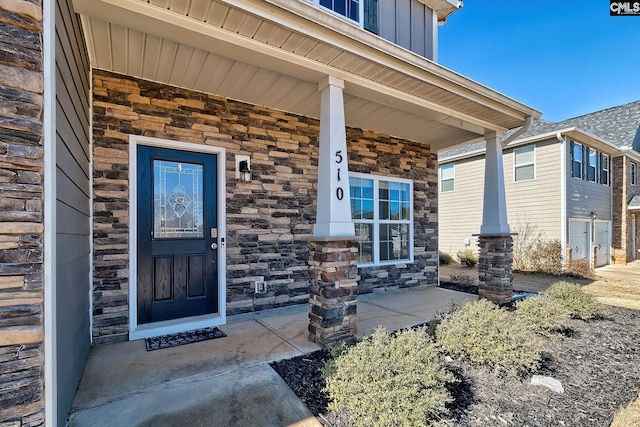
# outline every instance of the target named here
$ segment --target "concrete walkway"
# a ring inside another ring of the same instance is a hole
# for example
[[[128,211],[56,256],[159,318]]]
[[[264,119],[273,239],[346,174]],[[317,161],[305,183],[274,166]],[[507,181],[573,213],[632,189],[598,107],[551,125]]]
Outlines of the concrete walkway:
[[[237,316],[221,327],[228,337],[178,347],[147,352],[143,340],[101,346],[92,349],[69,418],[69,427],[127,426],[215,426],[242,427],[321,426],[316,419],[268,364],[273,361],[293,357],[317,350],[318,346],[307,340],[307,305],[248,316]],[[358,336],[367,335],[380,324],[392,330],[425,322],[439,312],[476,297],[439,288],[428,288],[386,294],[360,296],[358,303]]]

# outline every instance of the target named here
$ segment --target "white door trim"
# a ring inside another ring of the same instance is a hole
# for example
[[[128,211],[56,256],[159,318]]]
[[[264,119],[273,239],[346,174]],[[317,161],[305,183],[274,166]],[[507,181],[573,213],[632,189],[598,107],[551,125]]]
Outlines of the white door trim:
[[[129,140],[129,240],[129,328],[129,339],[133,340],[202,328],[221,325],[226,323],[226,156],[224,148],[142,136],[130,135]],[[217,169],[218,243],[218,298],[219,304],[218,313],[139,325],[137,321],[137,258],[137,145],[149,146],[212,154],[217,154]]]
[[[632,259],[635,260],[637,259],[637,241],[636,232],[637,234],[636,225],[636,214],[631,214],[631,230],[632,252]]]

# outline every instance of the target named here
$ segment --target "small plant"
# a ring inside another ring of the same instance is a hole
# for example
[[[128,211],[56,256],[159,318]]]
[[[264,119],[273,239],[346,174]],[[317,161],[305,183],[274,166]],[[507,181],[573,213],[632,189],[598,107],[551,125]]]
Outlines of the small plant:
[[[595,300],[593,296],[585,292],[580,285],[562,281],[552,285],[545,291],[545,295],[549,298],[557,302],[567,310],[572,318],[587,320],[602,316],[602,308]]]
[[[473,267],[477,264],[478,260],[478,256],[473,250],[469,249],[464,249],[466,250],[461,250],[457,252],[457,256],[461,264],[462,264],[468,267]]]
[[[570,276],[580,278],[591,279],[595,279],[595,273],[591,268],[590,263],[586,258],[582,258],[580,259],[574,259],[570,260],[566,269],[565,273]]]
[[[439,360],[439,354],[434,343],[423,329],[404,330],[392,336],[382,328],[377,328],[370,337],[361,341],[336,358],[325,367],[326,390],[331,400],[328,409],[339,410],[346,410],[351,424],[358,426],[428,426],[435,419],[446,413],[446,404],[452,400],[446,386],[453,381],[453,376],[442,367]]]
[[[553,240],[541,239],[536,242],[528,256],[531,267],[534,271],[555,275],[560,275],[563,271],[563,262],[562,245],[559,239]]]
[[[538,365],[541,358],[542,338],[530,331],[520,323],[514,315],[486,300],[481,300],[463,305],[451,315],[444,319],[436,329],[436,341],[443,350],[453,356],[463,357],[473,362],[486,365],[492,368],[497,372],[523,373],[535,369]]]
[[[552,299],[543,297],[530,297],[516,303],[516,309],[515,313],[521,323],[530,330],[538,334],[546,337],[550,337],[566,329],[567,329],[570,316],[568,310],[558,302]]]
[[[453,260],[453,257],[449,254],[445,252],[439,252],[439,264],[442,265],[446,265],[450,264]]]

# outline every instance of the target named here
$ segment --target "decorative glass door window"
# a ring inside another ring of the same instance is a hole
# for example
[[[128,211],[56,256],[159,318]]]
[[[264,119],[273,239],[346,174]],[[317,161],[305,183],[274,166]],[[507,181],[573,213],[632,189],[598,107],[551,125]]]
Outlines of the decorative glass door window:
[[[199,164],[182,163],[162,160],[153,160],[153,179],[154,185],[153,206],[154,210],[153,221],[154,238],[200,238],[204,237],[203,220],[203,166]]]
[[[355,226],[356,234],[359,238],[360,263],[370,265],[395,263],[400,261],[411,262],[413,258],[412,243],[413,239],[412,214],[412,182],[408,180],[353,173],[350,173],[350,187],[352,218]]]

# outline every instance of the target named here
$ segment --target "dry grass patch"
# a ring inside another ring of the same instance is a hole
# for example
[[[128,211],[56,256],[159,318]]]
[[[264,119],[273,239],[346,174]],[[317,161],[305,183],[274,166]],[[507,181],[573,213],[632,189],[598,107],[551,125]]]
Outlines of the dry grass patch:
[[[635,427],[640,426],[640,395],[638,399],[616,413],[612,423],[610,427]]]
[[[583,289],[594,297],[599,303],[609,305],[632,309],[636,310],[640,310],[640,283],[636,282],[608,281],[604,280],[599,280],[583,287]]]

